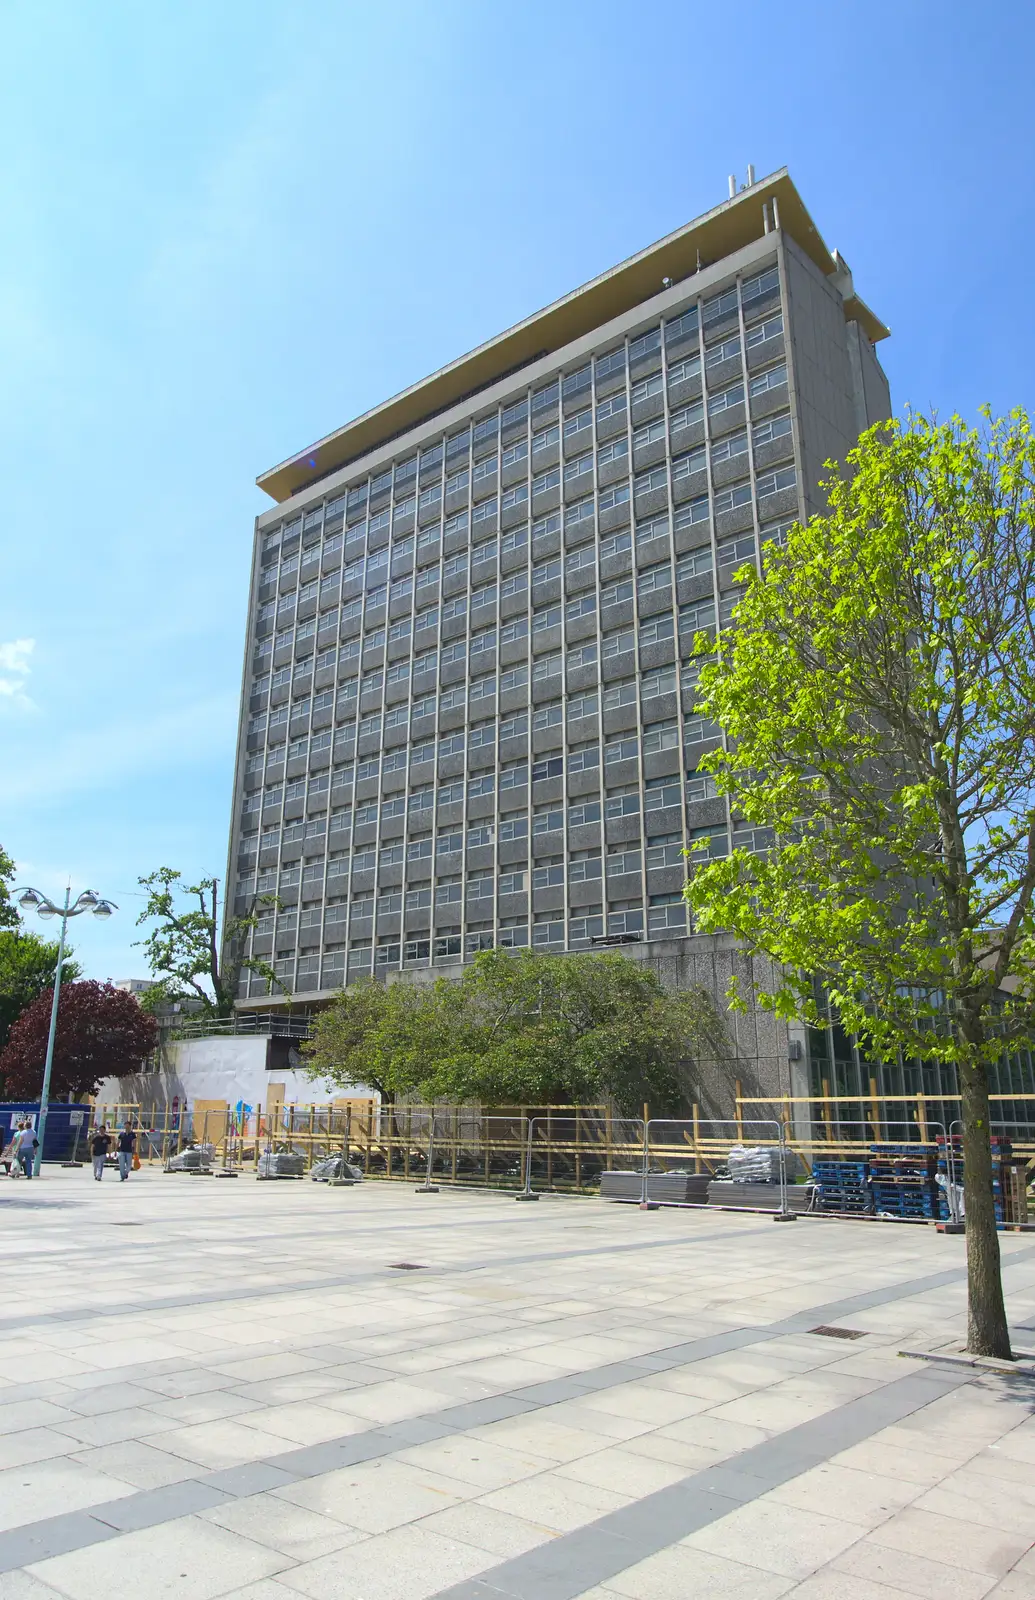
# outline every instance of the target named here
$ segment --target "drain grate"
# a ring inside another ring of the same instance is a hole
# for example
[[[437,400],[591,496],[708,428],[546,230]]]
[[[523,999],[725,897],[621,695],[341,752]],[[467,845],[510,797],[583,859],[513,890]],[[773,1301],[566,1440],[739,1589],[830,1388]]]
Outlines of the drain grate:
[[[390,1270],[408,1271],[427,1270],[423,1264],[419,1264],[408,1262],[390,1263]]]
[[[813,1334],[836,1339],[855,1340],[865,1336],[865,1332],[827,1325],[822,1325],[809,1330]]]

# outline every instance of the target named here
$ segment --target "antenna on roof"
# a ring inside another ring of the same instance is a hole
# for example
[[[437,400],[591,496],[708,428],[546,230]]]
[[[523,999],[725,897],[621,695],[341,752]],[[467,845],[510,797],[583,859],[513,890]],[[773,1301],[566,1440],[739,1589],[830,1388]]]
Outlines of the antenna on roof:
[[[730,174],[728,178],[729,194],[729,198],[735,198],[737,190],[737,181],[735,175]]]
[[[747,166],[747,187],[752,187],[755,182],[755,169],[752,163]]]

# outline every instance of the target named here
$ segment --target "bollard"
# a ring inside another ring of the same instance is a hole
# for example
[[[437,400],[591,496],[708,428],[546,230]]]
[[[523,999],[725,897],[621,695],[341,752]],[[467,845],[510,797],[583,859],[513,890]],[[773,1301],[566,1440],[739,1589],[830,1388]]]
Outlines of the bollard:
[[[643,1125],[643,1144],[641,1170],[641,1194],[639,1205],[640,1211],[652,1211],[660,1209],[660,1202],[649,1200],[648,1189],[649,1167],[649,1122],[645,1117]]]
[[[527,1137],[525,1165],[525,1181],[524,1188],[515,1196],[515,1200],[521,1202],[537,1202],[540,1198],[539,1194],[533,1192],[531,1185],[532,1151],[532,1144],[534,1128],[534,1118],[529,1124]]]
[[[774,1222],[796,1222],[798,1218],[797,1214],[789,1208],[788,1201],[787,1168],[785,1136],[785,1128],[782,1122],[778,1122],[779,1150],[779,1167],[780,1209],[773,1217]]]

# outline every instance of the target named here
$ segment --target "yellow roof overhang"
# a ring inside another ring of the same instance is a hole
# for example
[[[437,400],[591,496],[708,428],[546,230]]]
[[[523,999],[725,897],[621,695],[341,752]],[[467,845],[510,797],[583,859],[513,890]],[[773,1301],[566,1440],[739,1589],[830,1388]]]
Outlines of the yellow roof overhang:
[[[663,278],[677,281],[728,256],[764,235],[762,204],[776,198],[781,229],[828,275],[838,269],[784,167],[509,329],[259,476],[256,484],[279,503],[383,443],[544,354],[557,350],[660,292]],[[888,337],[889,329],[855,296],[845,301],[845,315],[858,321],[872,342]]]

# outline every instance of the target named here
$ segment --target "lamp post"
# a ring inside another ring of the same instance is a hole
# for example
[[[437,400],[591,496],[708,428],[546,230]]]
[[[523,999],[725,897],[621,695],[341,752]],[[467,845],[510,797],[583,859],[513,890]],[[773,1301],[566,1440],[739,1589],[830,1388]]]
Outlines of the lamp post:
[[[27,912],[35,909],[42,920],[47,920],[56,916],[62,920],[54,984],[48,1040],[40,1102],[40,1111],[38,1123],[38,1145],[35,1156],[34,1175],[39,1176],[42,1159],[49,1100],[49,1092],[56,1033],[60,987],[68,919],[87,912],[106,920],[117,908],[113,903],[101,898],[91,889],[80,894],[75,902],[71,902],[70,887],[66,888],[63,908],[39,891],[31,887],[17,892],[19,906]]]

